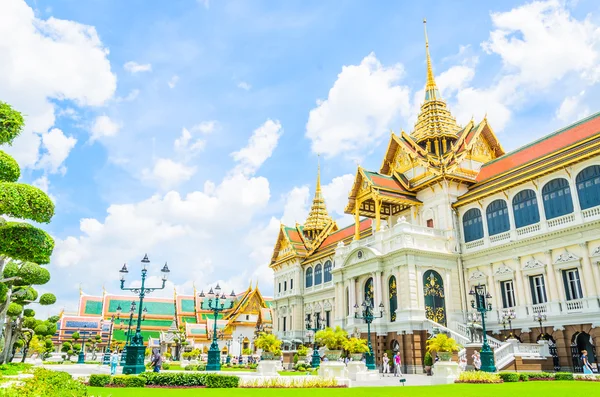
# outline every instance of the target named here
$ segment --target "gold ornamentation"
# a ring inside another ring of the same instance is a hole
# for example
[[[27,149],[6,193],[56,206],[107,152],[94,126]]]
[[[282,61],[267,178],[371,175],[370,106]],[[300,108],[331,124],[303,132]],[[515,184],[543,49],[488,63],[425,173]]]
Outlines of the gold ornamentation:
[[[426,318],[427,318],[435,322],[440,324],[444,324],[445,322],[445,310],[442,308],[435,308],[428,306],[426,308]]]
[[[328,225],[333,222],[332,218],[328,214],[324,199],[322,194],[320,180],[320,167],[319,165],[314,199],[307,219],[304,225],[304,233],[311,240],[317,237]]]
[[[424,292],[426,296],[433,296],[441,298],[444,298],[444,291],[442,286],[437,283],[436,277],[432,274],[428,277],[427,281],[428,281],[425,285]]]

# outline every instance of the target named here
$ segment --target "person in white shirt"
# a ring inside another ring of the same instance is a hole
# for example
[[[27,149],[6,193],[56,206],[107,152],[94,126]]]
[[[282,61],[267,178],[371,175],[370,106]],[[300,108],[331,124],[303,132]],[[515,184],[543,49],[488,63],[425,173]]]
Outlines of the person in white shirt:
[[[390,360],[387,355],[387,353],[384,353],[383,360],[383,374],[389,374],[390,372],[389,362]]]

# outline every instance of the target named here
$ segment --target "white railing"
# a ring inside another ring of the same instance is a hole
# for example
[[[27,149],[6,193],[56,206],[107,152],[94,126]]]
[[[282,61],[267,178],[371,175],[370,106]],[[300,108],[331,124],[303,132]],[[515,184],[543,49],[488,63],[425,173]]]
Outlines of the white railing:
[[[573,222],[575,219],[575,215],[576,214],[572,213],[556,218],[547,221],[548,228],[551,228],[564,225]]]
[[[596,207],[589,208],[582,211],[582,215],[583,219],[593,218],[598,217],[600,217],[600,206],[596,206]]]
[[[466,362],[467,358],[467,350],[464,348],[458,352],[458,361],[459,363],[462,362],[463,358],[464,358]]]
[[[478,239],[480,240],[471,241],[466,243],[465,245],[466,249],[471,249],[482,246],[484,245],[485,241],[484,239]]]
[[[532,305],[531,308],[532,314],[547,314],[549,311],[548,304],[538,304],[536,305]]]
[[[509,231],[501,233],[492,236],[491,235],[489,239],[491,244],[492,243],[493,243],[501,241],[510,240],[511,232]]]
[[[515,350],[514,354],[520,356],[532,356],[541,357],[541,345],[533,343],[518,343],[513,346],[515,346]]]
[[[496,367],[499,370],[514,361],[514,345],[510,343],[506,343],[499,347],[494,349],[494,359]]]
[[[568,313],[573,312],[579,312],[583,311],[585,306],[583,305],[585,304],[583,299],[579,299],[581,300],[573,300],[567,301],[565,302],[566,310]]]
[[[516,229],[517,235],[520,236],[525,235],[539,231],[541,227],[540,228],[540,223],[536,223],[536,224],[526,226]]]
[[[440,324],[428,319],[423,322],[423,328],[433,334],[434,328],[441,332],[449,333],[458,343],[462,344],[466,344],[471,342],[470,338]]]

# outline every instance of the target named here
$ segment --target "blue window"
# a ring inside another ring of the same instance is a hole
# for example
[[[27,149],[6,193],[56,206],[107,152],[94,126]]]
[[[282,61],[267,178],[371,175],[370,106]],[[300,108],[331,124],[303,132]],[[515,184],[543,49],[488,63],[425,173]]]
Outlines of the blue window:
[[[331,274],[332,264],[329,260],[325,262],[324,267],[324,282],[326,283],[332,281],[332,276]]]
[[[323,265],[320,264],[316,265],[314,273],[314,285],[320,285],[322,282],[322,266]]]
[[[505,200],[499,199],[489,204],[486,210],[487,221],[489,237],[490,236],[494,235],[508,231],[510,229],[510,225],[507,205]]]
[[[600,165],[594,165],[584,169],[577,175],[576,180],[578,194],[580,205],[582,210],[600,205]]]
[[[469,242],[483,238],[483,227],[482,222],[481,211],[476,208],[472,208],[465,213],[463,217],[463,222],[464,236],[465,242]]]
[[[563,178],[558,178],[549,182],[543,187],[542,192],[546,219],[551,219],[565,215],[573,212],[573,204],[569,184],[567,180]]]
[[[307,288],[312,287],[313,283],[313,271],[311,267],[309,267],[306,271],[306,286]]]
[[[535,192],[529,188],[525,190],[521,191],[513,198],[512,203],[515,221],[515,227],[518,228],[538,223],[540,219],[537,200]]]

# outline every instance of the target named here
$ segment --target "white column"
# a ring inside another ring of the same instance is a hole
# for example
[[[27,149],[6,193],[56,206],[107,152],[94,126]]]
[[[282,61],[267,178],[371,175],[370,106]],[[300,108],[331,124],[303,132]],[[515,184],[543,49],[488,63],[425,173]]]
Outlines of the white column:
[[[349,312],[349,317],[353,317],[354,307],[356,303],[356,279],[357,278],[353,277],[349,280],[349,301],[350,305]]]
[[[525,305],[531,305],[531,296],[527,292],[525,278],[521,271],[521,258],[517,256],[514,260],[516,264],[514,275],[514,281],[516,304],[519,307]]]
[[[487,277],[488,290],[491,296],[493,301],[494,309],[498,309],[502,308],[501,299],[499,299],[500,297],[497,292],[496,285],[493,275],[493,267],[494,266],[490,265],[490,270]]]
[[[548,294],[550,302],[560,300],[560,297],[557,285],[556,275],[555,271],[553,267],[553,263],[551,250],[547,250],[545,253],[545,258],[547,265],[546,272],[548,280]]]
[[[576,183],[576,176],[577,175],[573,174],[569,176],[569,183],[571,195],[573,203],[574,212],[576,215],[576,217],[580,216],[581,208],[579,200],[577,188]]]
[[[375,286],[375,299],[374,306],[376,309],[378,305],[383,302],[383,298],[384,294],[383,295],[382,278],[382,273],[381,271],[377,271],[373,273],[373,274]]]
[[[584,295],[586,297],[593,297],[598,296],[598,287],[597,283],[600,282],[600,278],[596,279],[597,275],[594,274],[593,268],[590,259],[589,254],[588,243],[584,242],[579,244],[583,251],[582,260],[582,274],[580,275],[580,279],[583,279],[585,288]]]
[[[536,191],[537,200],[538,208],[540,219],[540,226],[541,230],[546,230],[547,226],[544,205],[543,195],[540,188],[536,187],[535,191]]]

